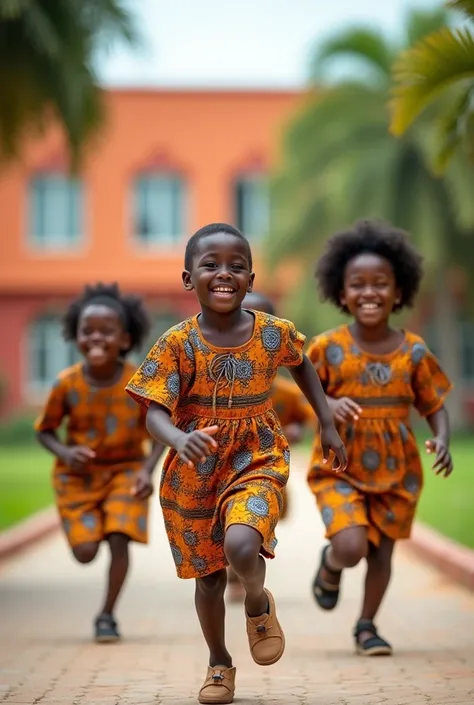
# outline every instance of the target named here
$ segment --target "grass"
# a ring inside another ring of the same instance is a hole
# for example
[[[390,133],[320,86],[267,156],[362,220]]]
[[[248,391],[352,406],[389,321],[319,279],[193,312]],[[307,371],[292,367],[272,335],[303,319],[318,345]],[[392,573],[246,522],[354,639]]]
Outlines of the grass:
[[[474,440],[466,438],[453,439],[452,452],[455,464],[455,470],[451,477],[447,479],[433,475],[430,469],[433,460],[428,456],[424,457],[425,471],[425,484],[419,507],[418,518],[447,536],[474,549],[474,448]],[[40,448],[33,445],[22,447],[1,449],[2,467],[0,474],[0,531],[52,503],[53,497],[50,478],[52,465],[52,457]]]
[[[431,468],[433,461],[429,455],[424,460],[425,476],[425,483],[418,510],[418,518],[443,534],[469,547],[474,549],[474,440],[467,438],[453,439],[451,448],[455,469],[452,475],[448,478],[436,476],[432,473]]]
[[[0,531],[24,519],[33,513],[45,508],[53,502],[53,493],[51,485],[51,472],[53,461],[53,457],[42,449],[34,445],[22,447],[2,447],[0,451],[1,455],[0,488]]]

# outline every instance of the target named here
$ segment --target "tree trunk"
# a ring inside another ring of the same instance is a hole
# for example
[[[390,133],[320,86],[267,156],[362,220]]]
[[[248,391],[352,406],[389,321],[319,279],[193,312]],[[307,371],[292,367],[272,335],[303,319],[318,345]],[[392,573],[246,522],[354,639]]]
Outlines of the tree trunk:
[[[457,307],[452,293],[447,271],[445,266],[441,265],[438,270],[438,275],[435,279],[435,290],[434,294],[435,306],[435,319],[437,343],[437,348],[441,364],[454,386],[446,401],[446,407],[449,412],[452,430],[460,430],[465,424],[465,416],[463,408],[463,379],[461,363],[462,359],[462,349],[461,328],[458,322]]]

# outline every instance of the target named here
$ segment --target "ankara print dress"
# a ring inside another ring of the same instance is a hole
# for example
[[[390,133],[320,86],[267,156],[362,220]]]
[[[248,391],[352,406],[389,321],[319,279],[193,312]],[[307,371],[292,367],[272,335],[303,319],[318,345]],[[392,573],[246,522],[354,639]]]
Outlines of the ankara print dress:
[[[148,543],[148,501],[137,498],[133,493],[137,473],[143,465],[146,455],[146,443],[151,441],[145,425],[146,415],[124,391],[124,386],[136,368],[125,362],[120,379],[110,387],[94,387],[85,378],[81,361],[61,372],[51,390],[43,411],[35,422],[35,431],[57,431],[66,420],[66,444],[86,446],[95,451],[96,457],[82,470],[75,472],[56,457],[53,473],[53,484],[57,507],[68,542],[73,547],[84,543],[101,541],[110,533],[119,532],[140,543]]]
[[[410,426],[410,412],[413,405],[424,418],[439,410],[451,388],[450,382],[421,338],[413,333],[407,332],[400,346],[392,354],[376,355],[362,351],[353,339],[350,328],[346,325],[315,338],[311,343],[307,353],[317,370],[326,394],[335,398],[348,397],[357,402],[363,410],[358,422],[338,424],[338,429],[348,454],[347,473],[336,476],[324,467],[319,439],[315,438],[308,480],[311,489],[315,496],[329,537],[351,526],[367,526],[369,541],[378,546],[382,534],[394,540],[409,537],[412,524],[423,481],[421,461],[415,438]]]
[[[272,384],[279,366],[296,366],[302,362],[305,337],[296,331],[293,323],[253,310],[255,324],[251,339],[241,347],[221,349],[202,338],[197,315],[172,328],[159,339],[127,386],[127,391],[138,401],[146,405],[153,401],[168,409],[176,426],[186,432],[213,425],[220,426],[215,438],[218,448],[205,461],[191,468],[181,461],[176,451],[171,448],[164,462],[160,488],[160,499],[167,533],[178,576],[182,578],[202,577],[225,567],[227,563],[223,548],[225,530],[232,524],[244,524],[255,528],[262,536],[262,554],[272,559],[277,541],[274,533],[283,505],[282,497],[289,470],[289,449],[271,400]]]

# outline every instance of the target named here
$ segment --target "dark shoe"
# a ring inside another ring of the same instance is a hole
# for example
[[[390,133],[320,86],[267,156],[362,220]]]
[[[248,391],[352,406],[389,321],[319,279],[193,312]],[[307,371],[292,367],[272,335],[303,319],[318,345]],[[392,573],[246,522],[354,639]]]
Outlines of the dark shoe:
[[[393,652],[391,645],[384,639],[380,637],[372,620],[362,619],[356,623],[354,630],[354,635],[357,653],[366,656],[390,656]],[[361,643],[359,640],[359,635],[363,632],[369,632],[374,635]]]
[[[331,584],[325,581],[321,576],[323,567],[329,573],[340,580],[342,571],[336,571],[328,567],[326,560],[326,554],[331,544],[327,544],[322,551],[320,564],[312,585],[313,596],[319,606],[323,609],[328,611],[334,609],[338,602],[340,591],[340,584]]]
[[[97,617],[94,624],[95,630],[95,641],[98,643],[109,643],[118,641],[121,637],[118,628],[117,624],[112,615],[103,613]]]

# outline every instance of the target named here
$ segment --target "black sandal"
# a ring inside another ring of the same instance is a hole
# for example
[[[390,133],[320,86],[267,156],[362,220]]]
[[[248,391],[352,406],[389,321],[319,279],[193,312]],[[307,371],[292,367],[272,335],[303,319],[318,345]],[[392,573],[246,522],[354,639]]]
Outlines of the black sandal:
[[[342,571],[336,571],[328,567],[326,559],[327,550],[331,547],[328,543],[323,549],[321,555],[321,559],[319,568],[312,585],[313,596],[319,606],[323,609],[328,611],[334,609],[338,602],[340,591],[340,585],[336,585],[328,583],[320,576],[323,568],[329,573],[340,579]]]
[[[355,639],[356,649],[358,654],[366,656],[390,656],[393,652],[391,645],[384,639],[380,637],[375,626],[371,620],[367,619],[361,619],[356,623],[353,634]],[[358,637],[364,631],[370,632],[373,636],[360,643]]]
[[[118,630],[118,626],[112,615],[103,613],[97,617],[94,624],[95,630],[95,641],[99,643],[109,643],[118,641],[121,638]]]

